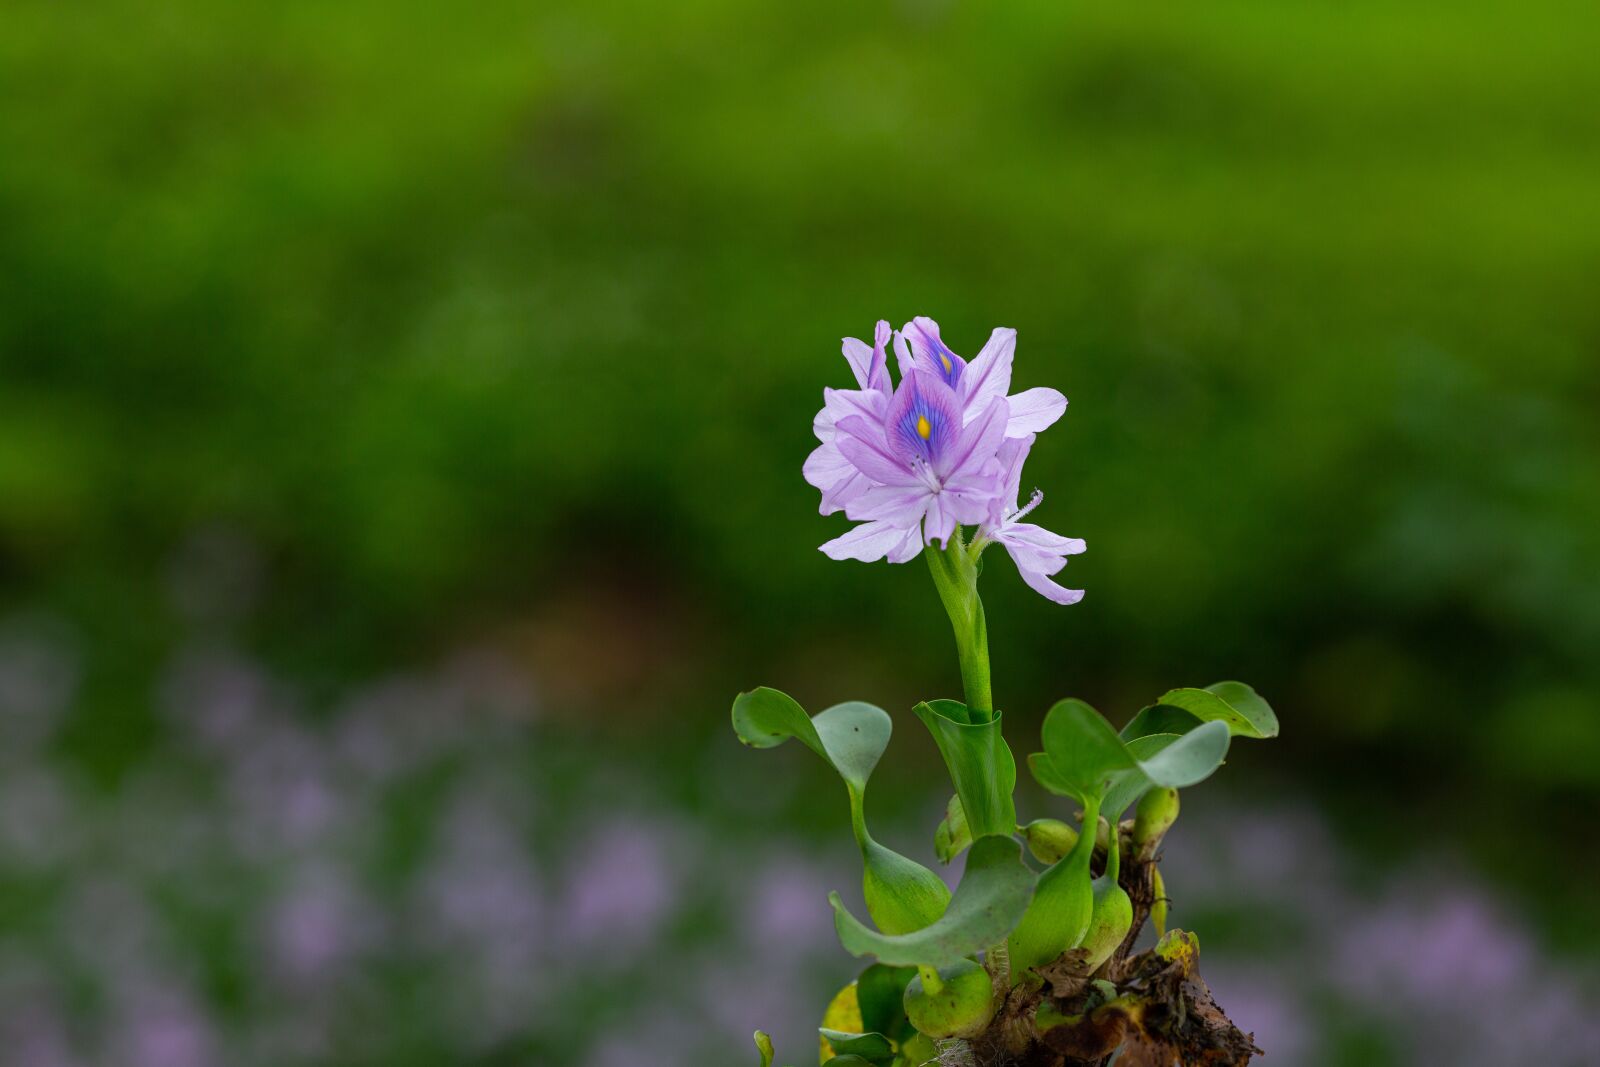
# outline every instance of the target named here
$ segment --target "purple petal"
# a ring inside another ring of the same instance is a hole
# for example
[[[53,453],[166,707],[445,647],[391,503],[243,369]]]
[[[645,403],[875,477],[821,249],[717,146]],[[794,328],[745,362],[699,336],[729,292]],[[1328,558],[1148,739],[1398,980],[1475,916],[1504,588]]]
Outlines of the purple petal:
[[[862,493],[846,507],[847,517],[858,521],[885,520],[901,527],[910,527],[920,522],[928,508],[928,502],[935,494],[924,485],[910,486],[873,486]]]
[[[1085,593],[1083,589],[1068,589],[1052,581],[1050,575],[1039,571],[1031,570],[1018,561],[1019,574],[1028,586],[1056,604],[1069,605],[1079,602]]]
[[[998,452],[998,459],[1002,468],[1002,491],[996,496],[997,512],[989,521],[998,528],[1006,515],[1016,511],[1020,506],[1020,485],[1022,469],[1036,437],[1033,433],[1021,437],[1009,438],[1003,442]]]
[[[1030,433],[1042,432],[1060,418],[1067,406],[1067,398],[1057,390],[1045,387],[1036,387],[1009,397],[1010,417],[1006,432],[1007,437],[1020,437]]]
[[[902,382],[910,375],[915,366],[915,357],[909,345],[905,335],[903,331],[894,333],[894,342],[898,368]]]
[[[959,402],[955,393],[939,379],[918,368],[903,379],[888,406],[884,421],[886,443],[907,469],[914,469],[923,463],[938,468],[941,457],[957,437],[961,424]]]
[[[938,324],[930,318],[920,315],[904,326],[901,332],[910,345],[914,360],[917,366],[935,375],[952,388],[957,387],[968,364],[941,341]]]
[[[841,453],[860,471],[876,482],[886,485],[905,485],[918,484],[919,480],[914,471],[895,450],[891,450],[883,441],[882,434],[875,425],[860,417],[852,417],[841,422],[837,428],[836,443]]]
[[[872,367],[873,350],[865,342],[853,337],[842,338],[841,350],[855,377],[859,389],[867,389]]]
[[[1009,545],[1013,544],[1026,548],[1061,556],[1080,554],[1086,551],[1086,543],[1083,539],[1064,537],[1030,523],[1015,523],[1005,526],[1002,539]]]
[[[962,379],[964,411],[969,420],[986,409],[993,399],[1006,396],[1011,382],[1016,336],[1016,330],[1008,328],[996,328],[985,346],[969,365]]]
[[[867,562],[873,562],[890,555],[903,555],[908,530],[888,522],[874,521],[856,526],[846,533],[820,546],[822,552],[834,560],[855,559]],[[911,557],[905,556],[892,562],[902,562]]]
[[[955,440],[935,455],[933,463],[935,471],[942,479],[949,479],[964,471],[977,469],[993,460],[1005,435],[1007,420],[1007,400],[997,397],[978,418],[955,434]]]
[[[940,493],[929,495],[923,530],[925,539],[928,543],[937,542],[942,548],[946,546],[957,525],[956,517],[948,508],[950,501],[947,494]]]
[[[879,320],[875,327],[875,344],[869,348],[864,342],[854,338],[843,338],[842,343],[842,352],[850,366],[860,389],[888,394],[890,390],[886,364],[886,350],[892,331],[887,321]]]

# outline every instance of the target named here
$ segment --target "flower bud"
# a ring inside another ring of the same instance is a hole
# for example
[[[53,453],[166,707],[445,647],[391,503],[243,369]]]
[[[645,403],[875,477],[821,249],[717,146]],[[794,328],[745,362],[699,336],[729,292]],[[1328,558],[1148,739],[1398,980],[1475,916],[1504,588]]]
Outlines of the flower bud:
[[[1091,971],[1105,962],[1125,939],[1132,923],[1132,902],[1113,875],[1095,879],[1093,885],[1093,906],[1089,928],[1081,944],[1088,952],[1088,965]]]
[[[1033,820],[1022,830],[1030,852],[1041,863],[1052,865],[1068,854],[1076,843],[1079,835],[1076,829],[1063,821],[1047,818]]]
[[[1157,788],[1149,790],[1140,801],[1136,809],[1132,839],[1139,855],[1145,858],[1153,855],[1162,838],[1174,823],[1179,813],[1179,798],[1177,789],[1167,788]]]
[[[1165,935],[1169,903],[1159,866],[1151,865],[1153,898],[1150,909],[1150,918],[1158,935]]]
[[[972,960],[962,960],[952,966],[938,971],[936,975],[928,968],[919,968],[919,974],[910,981],[902,999],[907,1017],[919,1032],[933,1038],[972,1037],[984,1032],[993,1014],[993,985],[988,972]]]

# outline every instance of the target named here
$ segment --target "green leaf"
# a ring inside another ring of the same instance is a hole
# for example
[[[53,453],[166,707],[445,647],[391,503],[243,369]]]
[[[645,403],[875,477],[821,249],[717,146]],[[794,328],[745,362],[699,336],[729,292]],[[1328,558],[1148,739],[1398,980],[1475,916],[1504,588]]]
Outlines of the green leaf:
[[[1135,738],[1160,734],[1184,734],[1202,722],[1198,717],[1180,707],[1164,704],[1155,704],[1144,708],[1133,717],[1120,733],[1125,742],[1130,742]]]
[[[1115,822],[1153,786],[1181,788],[1196,784],[1208,777],[1221,765],[1229,748],[1230,734],[1226,724],[1214,721],[1201,724],[1185,734],[1153,734],[1137,737],[1127,743],[1127,748],[1136,761],[1136,766],[1116,774],[1103,803],[1102,811],[1108,821]]]
[[[871,1067],[871,1061],[854,1054],[837,1055],[828,1060],[824,1067]]]
[[[951,700],[936,700],[917,704],[915,713],[931,732],[947,766],[961,803],[972,837],[1013,833],[1016,823],[1013,795],[1016,779],[1015,761],[1001,733],[1001,713],[978,723],[965,704]]]
[[[1210,692],[1220,697],[1254,727],[1254,733],[1236,730],[1235,735],[1265,739],[1276,738],[1279,734],[1279,723],[1275,712],[1265,700],[1248,684],[1236,681],[1220,681],[1204,688]]]
[[[935,850],[937,858],[944,864],[950,863],[954,857],[971,845],[973,837],[965,817],[964,809],[959,796],[953,795],[947,803],[946,815],[935,830]]]
[[[1249,686],[1238,682],[1218,682],[1204,689],[1184,688],[1171,690],[1160,697],[1157,704],[1173,706],[1188,711],[1203,721],[1221,721],[1227,724],[1231,733],[1237,736],[1261,739],[1277,736],[1279,728],[1276,716],[1268,704]]]
[[[936,873],[876,842],[867,830],[864,811],[866,784],[888,744],[893,722],[884,710],[863,702],[844,702],[809,718],[799,704],[782,692],[764,687],[738,695],[731,714],[735,731],[745,743],[761,748],[776,747],[792,737],[800,740],[833,767],[845,782],[850,803],[852,827],[864,860],[863,891],[872,920],[886,933],[901,934],[927,926],[939,918],[951,897],[948,888]]]
[[[880,1033],[848,1033],[820,1027],[820,1034],[838,1054],[859,1056],[866,1060],[883,1062],[892,1059],[894,1055],[894,1047],[889,1038]]]
[[[1119,821],[1127,808],[1138,801],[1154,784],[1141,765],[1116,773],[1102,805],[1102,812],[1109,822]],[[1159,733],[1136,737],[1127,743],[1128,750],[1137,762],[1150,758],[1179,739],[1180,735],[1173,733]]]
[[[835,911],[836,930],[845,949],[856,956],[873,955],[882,963],[893,966],[920,965],[944,967],[1004,940],[1027,908],[1033,892],[1034,875],[1021,861],[1019,845],[1009,837],[994,835],[979,838],[972,847],[961,884],[942,916],[930,926],[896,936],[873,931],[854,918],[845,908],[835,892],[829,899]]]
[[[882,1033],[898,1043],[905,1040],[914,1032],[903,1006],[905,989],[917,972],[914,967],[892,967],[876,962],[865,969],[857,979],[857,998],[864,1031]]]
[[[1045,751],[1043,760],[1031,755],[1029,762],[1040,784],[1051,791],[1074,797],[1086,804],[1090,797],[1100,798],[1109,787],[1113,775],[1137,764],[1109,723],[1094,709],[1080,700],[1066,699],[1053,706],[1046,717],[1041,732]]]
[[[1228,724],[1215,721],[1205,723],[1161,748],[1148,758],[1140,761],[1140,767],[1152,783],[1165,787],[1182,788],[1194,785],[1208,777],[1221,765],[1226,756],[1231,739]]]

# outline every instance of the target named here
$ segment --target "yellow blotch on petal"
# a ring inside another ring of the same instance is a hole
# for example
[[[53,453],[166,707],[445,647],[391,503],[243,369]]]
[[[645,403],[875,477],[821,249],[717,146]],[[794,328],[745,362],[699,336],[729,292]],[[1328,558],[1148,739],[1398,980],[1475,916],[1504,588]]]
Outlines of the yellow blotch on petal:
[[[945,372],[947,375],[951,373],[953,369],[952,363],[948,356],[941,354],[940,358]]]
[[[919,415],[916,426],[916,433],[924,440],[928,440],[931,436],[931,425],[926,416]]]

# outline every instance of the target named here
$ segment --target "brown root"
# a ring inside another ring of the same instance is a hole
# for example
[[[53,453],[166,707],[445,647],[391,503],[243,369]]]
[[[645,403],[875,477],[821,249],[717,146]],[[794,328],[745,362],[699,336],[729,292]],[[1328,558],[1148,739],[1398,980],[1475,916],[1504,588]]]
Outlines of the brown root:
[[[1154,949],[1135,955],[1129,954],[1154,902],[1153,870],[1160,857],[1145,859],[1125,853],[1119,879],[1133,904],[1134,919],[1128,936],[1108,960],[1091,975],[1080,950],[1070,951],[1009,989],[988,1030],[968,1045],[978,1067],[1102,1067],[1120,1047],[1119,1067],[1242,1067],[1262,1051],[1221,1010],[1199,973],[1198,939],[1180,930],[1170,931]]]

